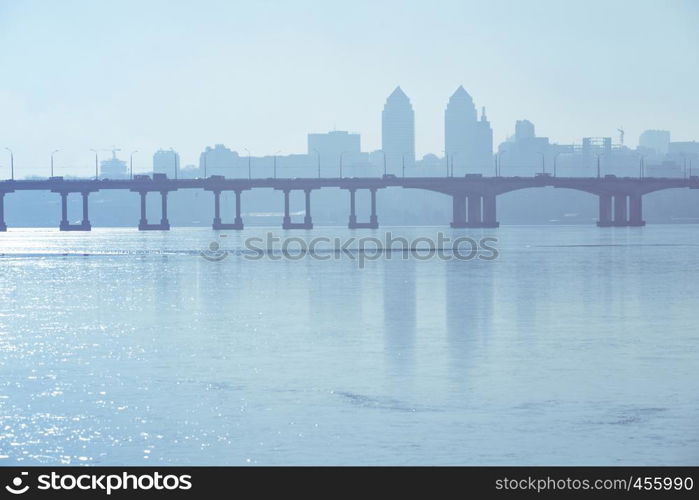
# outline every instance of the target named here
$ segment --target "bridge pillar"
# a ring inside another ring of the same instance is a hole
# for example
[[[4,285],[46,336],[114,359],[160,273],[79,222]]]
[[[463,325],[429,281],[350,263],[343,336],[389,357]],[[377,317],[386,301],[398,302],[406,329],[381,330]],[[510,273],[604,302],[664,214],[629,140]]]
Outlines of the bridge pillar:
[[[357,223],[356,214],[356,189],[349,189],[350,195],[350,211],[349,222],[348,227],[351,229],[355,227]]]
[[[465,194],[456,194],[452,195],[453,207],[453,218],[451,224],[451,228],[460,228],[467,227],[466,216],[466,198]]]
[[[0,232],[4,232],[7,231],[7,227],[4,220],[4,200],[5,192],[0,192]]]
[[[482,227],[481,197],[481,194],[468,194],[468,227]]]
[[[614,221],[613,225],[616,227],[627,226],[628,224],[627,213],[627,195],[623,194],[614,194]]]
[[[88,202],[89,192],[85,191],[87,192],[82,192],[82,203],[83,215],[81,225],[81,230],[90,231],[91,229],[91,224],[89,220],[88,206]]]
[[[144,191],[139,192],[140,198],[140,213],[139,230],[146,230],[148,225],[147,217],[146,204],[146,198],[148,192]]]
[[[376,198],[377,188],[373,188],[371,191],[371,211],[369,227],[372,228],[378,228],[377,207]]]
[[[214,218],[212,226],[212,230],[242,230],[243,226],[242,219],[240,215],[240,190],[235,190],[236,200],[236,215],[234,223],[226,223],[222,222],[220,210],[220,201],[221,191],[213,191],[214,195]]]
[[[161,210],[162,212],[160,224],[152,224],[148,223],[146,209],[146,201],[147,191],[140,191],[141,205],[141,217],[139,223],[139,230],[169,230],[170,228],[167,213],[167,197],[168,191],[161,191]]]
[[[168,206],[167,205],[167,201],[168,191],[161,191],[161,221],[160,225],[162,230],[169,230],[170,228],[167,211]]]
[[[220,199],[221,191],[214,191],[214,218],[212,226],[214,230],[219,228],[221,224],[220,209]]]
[[[630,196],[629,210],[630,208],[630,215],[628,223],[629,226],[644,226],[645,222],[642,217],[642,194],[634,194]]]
[[[348,228],[353,229],[365,228],[374,229],[378,228],[377,206],[376,201],[376,188],[370,188],[371,198],[371,212],[369,222],[357,222],[356,209],[356,188],[349,188],[350,194],[350,212]]]
[[[61,200],[61,219],[59,227],[62,232],[68,230],[69,223],[67,213],[67,202],[68,192],[60,192]]]
[[[313,227],[310,209],[310,197],[311,189],[304,189],[305,197],[305,213],[304,222],[299,223],[293,222],[291,220],[289,205],[290,190],[286,189],[284,190],[285,200],[285,213],[283,221],[283,229],[312,229]]]
[[[499,227],[499,222],[497,221],[496,210],[496,194],[484,194],[483,197],[483,222],[482,227],[493,228]]]
[[[312,223],[311,208],[311,190],[306,188],[305,193],[305,210],[304,223],[309,230],[313,227]]]
[[[238,229],[243,230],[243,223],[241,215],[241,199],[242,191],[236,189],[235,194],[236,204],[235,206],[236,210],[236,214],[234,224],[234,229]]]
[[[287,229],[291,226],[290,211],[290,199],[289,201],[290,191],[286,189],[284,191],[284,206],[283,229]]]
[[[611,216],[612,212],[612,196],[609,194],[600,194],[599,197],[599,218],[597,222],[597,227],[609,227],[613,225]]]

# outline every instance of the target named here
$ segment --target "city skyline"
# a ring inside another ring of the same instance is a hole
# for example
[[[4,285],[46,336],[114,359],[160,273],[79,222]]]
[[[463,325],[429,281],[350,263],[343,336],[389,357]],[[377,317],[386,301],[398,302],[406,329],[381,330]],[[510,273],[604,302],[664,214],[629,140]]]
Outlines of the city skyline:
[[[516,164],[523,165],[541,159],[545,170],[546,158],[573,151],[577,146],[588,152],[584,162],[589,167],[591,151],[598,146],[596,141],[603,141],[605,154],[611,154],[613,137],[584,137],[569,144],[550,142],[548,137],[536,137],[533,124],[529,119],[516,120],[514,132],[497,145],[493,143],[493,131],[483,105],[479,116],[473,98],[461,84],[447,101],[444,110],[443,134],[445,142],[441,151],[428,152],[420,158],[415,157],[415,114],[409,97],[399,85],[387,96],[381,116],[382,140],[381,149],[367,150],[361,147],[361,133],[334,129],[324,133],[312,132],[307,134],[306,151],[286,153],[281,150],[255,155],[247,148],[232,149],[221,143],[206,146],[195,158],[187,158],[183,163],[178,149],[158,147],[152,154],[152,164],[142,160],[134,164],[133,156],[140,152],[149,156],[151,152],[134,149],[129,155],[128,164],[117,157],[118,148],[96,149],[90,148],[89,152],[100,165],[100,176],[118,178],[130,175],[131,171],[138,173],[165,173],[174,178],[176,170],[197,168],[200,176],[206,174],[227,175],[243,157],[251,170],[250,159],[272,158],[275,166],[278,158],[294,159],[294,167],[331,168],[343,162],[341,157],[346,154],[345,165],[377,166],[377,153],[381,154],[381,164],[385,161],[389,172],[401,171],[404,157],[406,166],[412,168],[418,162],[431,163],[430,157],[437,159],[449,158],[449,170],[452,174],[477,173],[488,175],[491,171],[493,161],[502,153],[516,153]],[[658,158],[674,153],[669,150],[671,131],[652,129],[645,130],[640,134],[635,151],[624,144],[624,129],[617,129],[618,137],[615,147],[632,154],[645,148],[644,155],[648,155],[655,145],[660,144],[654,153]],[[54,164],[54,156],[64,150],[54,149],[50,156],[51,175],[94,176],[92,160],[71,165]],[[45,176],[46,166],[28,166],[15,164],[15,148],[4,147],[11,157],[12,173],[19,177]],[[690,155],[694,161],[699,154],[696,140],[673,143],[687,146],[675,147],[674,155]],[[104,152],[111,152],[112,159],[99,158]],[[310,157],[316,157],[317,165],[308,163]],[[522,140],[529,141],[529,145],[521,148]],[[432,165],[432,169],[442,169],[443,165]],[[526,137],[522,137],[522,127],[526,128]],[[0,160],[0,169],[7,168]]]
[[[365,151],[380,149],[381,139],[379,113],[388,92],[399,84],[409,96],[415,113],[416,157],[443,149],[443,113],[448,97],[461,83],[488,112],[496,145],[513,134],[516,120],[529,119],[553,142],[571,143],[587,136],[615,136],[617,128],[624,127],[630,146],[644,129],[670,129],[676,141],[699,138],[694,110],[699,107],[695,90],[697,33],[691,22],[698,17],[695,3],[678,1],[664,8],[649,2],[617,2],[579,6],[540,1],[532,8],[504,2],[487,6],[470,2],[446,2],[438,7],[407,3],[354,3],[351,8],[313,3],[234,5],[212,1],[199,6],[178,2],[116,5],[67,2],[60,4],[4,1],[0,3],[1,46],[0,61],[10,77],[0,83],[0,143],[14,149],[18,166],[45,169],[50,151],[61,149],[56,159],[59,164],[83,164],[89,171],[90,151],[113,143],[149,153],[175,144],[185,163],[195,163],[203,145],[223,143],[236,150],[249,149],[253,155],[303,152],[307,132],[337,129],[361,132]],[[661,38],[644,35],[660,25],[674,26]],[[457,30],[460,19],[470,19],[468,31]],[[430,37],[429,49],[414,34]],[[361,39],[350,35],[355,29],[363,33]],[[135,161],[144,166],[143,152]],[[233,21],[235,30],[223,29]],[[556,72],[547,70],[555,62]]]

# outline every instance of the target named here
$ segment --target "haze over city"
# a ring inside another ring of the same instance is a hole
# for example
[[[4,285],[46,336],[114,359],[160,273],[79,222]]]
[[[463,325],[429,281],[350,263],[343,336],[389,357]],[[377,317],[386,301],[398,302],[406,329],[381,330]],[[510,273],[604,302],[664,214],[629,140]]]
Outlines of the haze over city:
[[[457,86],[464,85],[479,111],[485,105],[495,146],[513,134],[516,120],[528,119],[535,123],[537,133],[559,143],[579,143],[582,137],[617,136],[617,128],[624,127],[628,145],[634,146],[641,132],[647,129],[671,130],[673,140],[687,141],[699,138],[697,82],[699,75],[697,59],[699,7],[693,1],[659,2],[509,3],[440,2],[437,6],[413,2],[354,2],[347,4],[316,2],[121,2],[117,3],[15,1],[0,1],[0,63],[4,76],[0,85],[0,138],[13,149],[21,175],[46,175],[51,150],[62,149],[57,164],[83,166],[86,174],[93,168],[90,149],[116,147],[143,151],[136,168],[150,170],[152,153],[161,148],[176,148],[184,163],[197,163],[203,148],[220,142],[239,152],[246,148],[257,156],[306,152],[306,133],[347,130],[361,134],[364,152],[381,148],[381,111],[389,93],[398,85],[407,92],[415,112],[415,145],[417,157],[444,150],[444,108]]]

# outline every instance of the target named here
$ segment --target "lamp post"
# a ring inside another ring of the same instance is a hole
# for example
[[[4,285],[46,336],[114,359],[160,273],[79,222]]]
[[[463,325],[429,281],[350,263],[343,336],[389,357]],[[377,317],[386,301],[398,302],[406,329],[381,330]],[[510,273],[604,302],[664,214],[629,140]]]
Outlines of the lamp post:
[[[277,150],[274,155],[273,168],[274,173],[273,175],[275,180],[277,177],[277,156],[281,151],[282,150]]]
[[[251,178],[251,155],[250,151],[246,148],[242,148],[248,153],[248,175],[249,181]]]
[[[173,151],[175,166],[175,170],[174,172],[175,176],[175,180],[179,179],[178,178],[178,167],[179,159],[178,155],[174,150],[173,148],[170,149]]]
[[[320,167],[320,153],[315,147],[313,150],[317,155],[317,170],[318,178],[322,177],[321,176]]]
[[[385,151],[381,149],[382,150],[377,150],[380,151],[383,155],[383,175],[386,176],[387,174],[387,170],[386,155]]]
[[[644,169],[645,171],[645,155],[640,155],[639,168],[639,176],[642,180],[643,179],[645,174]]]
[[[55,150],[51,153],[51,177],[54,177],[54,154],[60,151],[59,149]]]
[[[560,152],[556,152],[553,158],[553,176],[556,177],[557,173],[557,157],[562,153]]]
[[[542,174],[544,174],[546,173],[545,166],[545,155],[543,152],[539,151],[535,152],[541,155],[542,165]]]
[[[602,155],[598,154],[596,155],[597,159],[597,178],[600,178],[601,176],[600,157]]]
[[[449,157],[448,153],[444,150],[441,151],[444,153],[445,163],[446,161],[446,177],[449,177]]]
[[[405,154],[403,154],[402,157],[402,177],[405,178]]]
[[[130,179],[133,180],[133,155],[139,151],[137,150],[135,150],[130,153]]]
[[[98,175],[98,151],[94,149],[91,149],[89,150],[95,153],[95,180],[98,180],[99,176]]]
[[[10,153],[11,167],[11,180],[14,180],[14,163],[13,152],[11,149],[6,147],[5,149]]]

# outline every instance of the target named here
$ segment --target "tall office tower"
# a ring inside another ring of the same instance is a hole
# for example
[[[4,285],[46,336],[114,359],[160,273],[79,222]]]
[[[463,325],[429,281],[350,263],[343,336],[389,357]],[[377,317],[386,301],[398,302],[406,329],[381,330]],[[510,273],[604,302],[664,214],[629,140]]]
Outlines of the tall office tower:
[[[172,178],[175,178],[175,169],[179,164],[179,154],[175,151],[173,149],[167,150],[160,149],[153,154],[153,172],[158,173],[165,174]]]
[[[639,136],[639,146],[648,149],[653,150],[656,155],[664,155],[668,153],[670,141],[670,132],[663,130],[646,130]]]
[[[484,108],[479,121],[475,106],[471,97],[460,85],[448,102],[445,112],[445,144],[446,160],[450,166],[453,166],[454,175],[462,175],[466,173],[488,173],[492,165],[492,130],[486,117]]]
[[[387,98],[382,114],[382,147],[386,160],[387,171],[394,174],[401,171],[403,163],[408,167],[413,166],[415,161],[415,135],[414,112],[409,99],[399,86]]]

